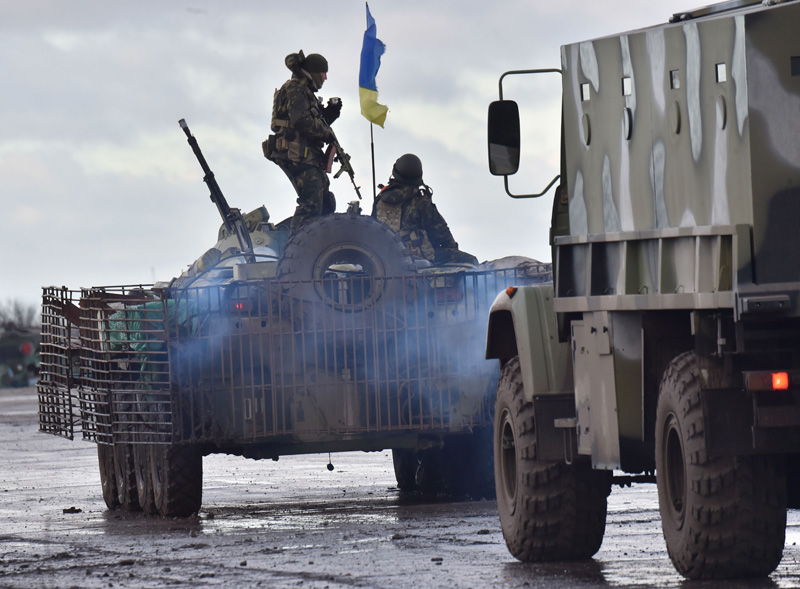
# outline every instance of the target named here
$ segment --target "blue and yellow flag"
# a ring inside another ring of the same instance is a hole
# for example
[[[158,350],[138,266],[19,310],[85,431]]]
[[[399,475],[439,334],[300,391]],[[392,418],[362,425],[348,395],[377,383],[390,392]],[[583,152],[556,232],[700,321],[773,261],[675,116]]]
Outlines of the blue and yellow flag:
[[[367,16],[367,28],[364,34],[361,56],[361,61],[359,79],[359,95],[362,115],[370,121],[383,127],[388,109],[388,107],[377,102],[378,95],[376,83],[376,78],[380,64],[381,55],[385,52],[385,44],[377,38],[375,21],[371,15],[367,4],[366,8]]]

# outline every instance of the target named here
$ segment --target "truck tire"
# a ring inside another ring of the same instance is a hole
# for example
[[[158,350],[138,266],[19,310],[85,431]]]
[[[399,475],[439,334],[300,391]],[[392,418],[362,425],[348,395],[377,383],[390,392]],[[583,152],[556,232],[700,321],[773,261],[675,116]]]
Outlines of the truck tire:
[[[370,217],[344,213],[320,217],[304,225],[291,236],[277,264],[277,280],[281,282],[284,301],[288,303],[297,329],[320,329],[323,324],[327,327],[354,329],[373,326],[369,323],[374,315],[379,327],[392,327],[394,318],[402,314],[405,303],[413,302],[415,297],[413,280],[399,280],[395,277],[415,275],[416,270],[410,252],[388,226]],[[356,277],[347,289],[334,289],[323,281],[333,264],[358,264],[372,280],[363,283]],[[339,312],[334,318],[331,310]],[[367,311],[383,311],[374,314]]]
[[[771,456],[709,457],[705,444],[700,372],[695,352],[686,352],[673,359],[665,372],[660,387],[656,419],[656,472],[662,528],[669,555],[677,571],[688,578],[735,578],[765,576],[772,572],[781,560],[785,539],[787,491],[782,457]],[[723,369],[712,364],[705,370],[717,373],[708,375],[711,382],[724,383]]]
[[[599,550],[604,534],[607,510],[607,498],[610,492],[611,471],[593,470],[587,460],[572,463],[536,461],[536,422],[533,403],[525,398],[519,360],[516,356],[503,366],[498,386],[495,410],[494,457],[497,501],[502,531],[509,551],[519,560],[529,562],[588,559]]]
[[[169,446],[152,444],[150,448],[151,473],[155,506],[162,517],[187,517],[199,511],[202,500],[202,454],[194,446]]]
[[[141,509],[139,504],[133,455],[133,444],[127,443],[117,443],[113,446],[114,460],[114,469],[116,481],[117,492],[120,504],[123,509],[127,511],[138,511]]]
[[[150,449],[148,444],[136,444],[134,447],[134,469],[136,480],[137,493],[140,506],[147,515],[154,515],[159,512],[155,503],[153,488],[150,459]]]
[[[99,469],[103,498],[108,509],[116,509],[120,507],[120,503],[117,491],[114,461],[114,451],[112,446],[101,444],[97,444]]]

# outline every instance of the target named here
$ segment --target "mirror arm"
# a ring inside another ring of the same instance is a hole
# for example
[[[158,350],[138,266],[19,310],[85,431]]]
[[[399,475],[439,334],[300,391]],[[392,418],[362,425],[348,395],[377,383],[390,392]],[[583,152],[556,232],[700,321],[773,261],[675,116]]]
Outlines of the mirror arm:
[[[499,100],[504,100],[503,95],[503,81],[506,76],[513,75],[529,74],[546,73],[555,73],[562,74],[562,70],[555,68],[550,68],[546,69],[539,69],[517,70],[508,71],[502,74],[499,80]]]
[[[503,73],[499,79],[499,100],[504,100],[503,95],[503,82],[506,76],[513,75],[549,73],[554,73],[563,74],[562,70],[557,68],[547,68],[543,69],[513,70]],[[537,194],[528,194],[520,195],[514,194],[510,191],[508,181],[508,175],[504,175],[504,185],[506,193],[513,198],[537,198],[547,193],[550,189],[559,179],[561,175],[558,175],[547,185],[543,191]]]
[[[542,192],[534,194],[524,194],[520,195],[514,194],[510,191],[508,181],[508,175],[504,175],[504,184],[506,193],[511,197],[520,199],[525,198],[536,198],[542,196],[547,193],[554,184],[560,179],[560,175],[555,176],[555,177],[546,187]]]

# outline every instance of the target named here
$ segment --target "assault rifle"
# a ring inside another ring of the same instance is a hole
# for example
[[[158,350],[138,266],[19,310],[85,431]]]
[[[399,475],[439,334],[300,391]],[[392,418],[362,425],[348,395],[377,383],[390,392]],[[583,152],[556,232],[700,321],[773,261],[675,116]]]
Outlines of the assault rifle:
[[[331,134],[332,140],[328,148],[328,159],[327,172],[332,166],[332,162],[331,158],[335,156],[336,161],[341,165],[340,169],[334,175],[335,179],[341,176],[342,172],[346,172],[349,176],[359,200],[363,198],[360,193],[360,188],[355,181],[355,174],[352,166],[350,162],[350,157],[343,149],[338,141],[335,134],[328,123],[328,128]]]
[[[241,251],[247,263],[256,261],[249,232],[239,208],[230,208],[220,188],[199,147],[197,140],[191,133],[185,120],[181,119],[178,123],[188,138],[188,142],[200,164],[205,175],[203,179],[210,191],[210,199],[216,206],[223,220],[224,225],[229,234],[236,234]]]

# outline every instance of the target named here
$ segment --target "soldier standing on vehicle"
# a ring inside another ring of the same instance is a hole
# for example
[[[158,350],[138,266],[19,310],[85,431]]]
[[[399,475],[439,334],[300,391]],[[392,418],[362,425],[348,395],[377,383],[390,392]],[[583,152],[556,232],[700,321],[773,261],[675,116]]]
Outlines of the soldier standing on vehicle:
[[[262,145],[265,157],[276,163],[288,176],[297,194],[297,205],[291,224],[292,231],[313,217],[333,213],[335,209],[335,197],[329,190],[329,180],[327,176],[327,159],[322,147],[333,140],[330,124],[339,117],[342,105],[340,98],[330,98],[326,106],[322,107],[322,99],[315,95],[327,78],[328,62],[321,54],[304,55],[303,50],[286,56],[285,63],[293,76],[274,93],[271,127],[273,133]]]
[[[458,249],[458,245],[443,218],[432,201],[432,189],[423,183],[422,174],[422,165],[420,160],[415,154],[405,154],[395,161],[389,182],[380,192],[374,204],[372,215],[395,231],[415,256],[424,258],[435,264],[441,264],[449,262],[477,264],[477,259],[472,255]]]

